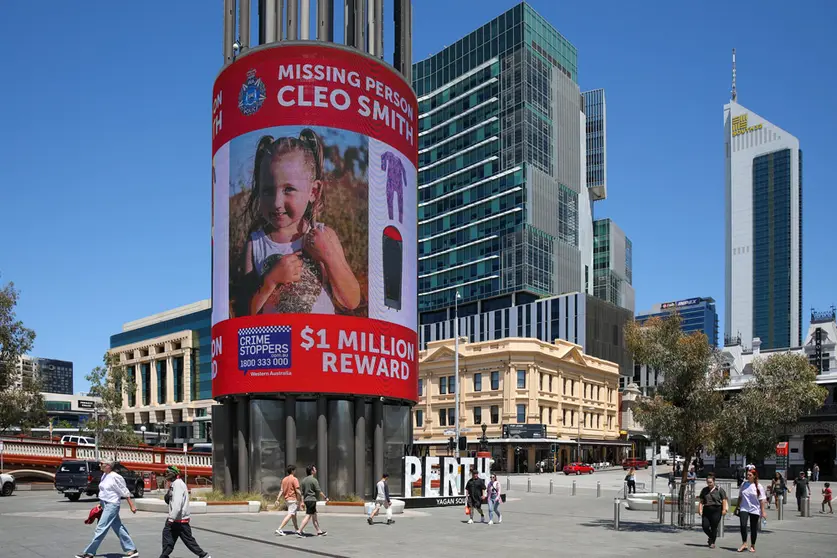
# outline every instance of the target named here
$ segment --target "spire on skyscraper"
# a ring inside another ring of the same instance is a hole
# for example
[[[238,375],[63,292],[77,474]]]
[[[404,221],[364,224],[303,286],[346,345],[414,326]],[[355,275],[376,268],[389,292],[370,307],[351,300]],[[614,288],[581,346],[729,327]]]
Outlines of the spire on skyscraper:
[[[736,51],[734,47],[732,50],[732,80],[731,99],[733,102],[737,102],[736,75]]]

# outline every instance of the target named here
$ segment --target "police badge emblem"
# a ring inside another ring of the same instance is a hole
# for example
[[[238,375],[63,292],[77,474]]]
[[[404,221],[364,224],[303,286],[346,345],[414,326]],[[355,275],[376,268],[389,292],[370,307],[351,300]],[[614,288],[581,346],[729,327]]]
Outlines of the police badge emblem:
[[[238,107],[243,115],[249,116],[257,112],[263,104],[266,97],[266,88],[261,78],[256,77],[256,71],[251,69],[247,74],[247,79],[242,86],[239,94]]]

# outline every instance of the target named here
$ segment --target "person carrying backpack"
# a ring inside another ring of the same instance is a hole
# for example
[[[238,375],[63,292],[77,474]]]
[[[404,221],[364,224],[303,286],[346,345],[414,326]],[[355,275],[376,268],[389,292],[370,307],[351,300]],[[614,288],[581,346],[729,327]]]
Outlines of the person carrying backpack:
[[[169,510],[162,536],[162,552],[159,558],[168,558],[171,554],[178,539],[181,539],[190,551],[201,558],[211,558],[211,556],[201,548],[194,538],[190,525],[189,493],[186,483],[181,479],[179,469],[175,466],[169,466],[165,473],[166,480],[169,486],[164,499],[169,506]]]

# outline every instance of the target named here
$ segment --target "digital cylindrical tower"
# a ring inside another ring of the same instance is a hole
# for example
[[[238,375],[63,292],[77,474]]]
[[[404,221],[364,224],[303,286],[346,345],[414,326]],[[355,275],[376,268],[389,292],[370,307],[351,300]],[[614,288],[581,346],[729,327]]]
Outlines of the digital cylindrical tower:
[[[237,490],[277,491],[287,465],[317,465],[321,484],[329,496],[368,495],[384,468],[391,474],[393,487],[398,487],[404,446],[412,442],[411,407],[418,398],[417,288],[417,170],[418,110],[416,97],[404,75],[380,59],[375,40],[371,53],[325,41],[290,40],[251,46],[223,68],[215,82],[212,99],[213,207],[212,367],[213,415],[215,485],[228,493]],[[282,3],[258,2],[260,20],[260,38],[276,37],[281,26]],[[305,26],[334,27],[320,18],[299,17],[297,0],[288,0],[288,36],[296,36],[297,19]],[[324,12],[334,13],[330,2],[315,2]],[[380,37],[384,26],[379,22],[369,36]],[[401,58],[410,49],[396,41]],[[312,36],[304,26],[299,37]]]

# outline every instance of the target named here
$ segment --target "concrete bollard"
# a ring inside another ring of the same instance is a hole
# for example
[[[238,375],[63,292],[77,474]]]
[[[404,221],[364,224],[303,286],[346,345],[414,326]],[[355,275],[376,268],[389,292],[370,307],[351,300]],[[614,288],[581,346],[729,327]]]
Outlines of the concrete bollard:
[[[554,482],[551,478],[549,484],[549,494],[553,494],[553,486]]]
[[[620,522],[621,504],[621,500],[618,498],[614,498],[614,529],[618,532],[620,529]]]
[[[718,532],[718,537],[723,538],[724,536],[725,531],[725,527],[726,515],[722,515],[719,523]]]
[[[601,482],[599,481],[597,481],[597,498],[601,497]]]
[[[572,485],[572,496],[575,496],[577,491],[577,483],[574,479]]]
[[[810,497],[807,497],[802,499],[802,517],[811,517]]]
[[[531,478],[527,478],[527,492],[531,492]]]
[[[507,476],[507,483],[506,490],[507,492],[511,490],[511,481],[510,476]]]
[[[665,524],[665,498],[664,494],[659,493],[657,496],[658,504],[658,520],[659,524]]]
[[[781,521],[782,520],[784,519],[784,506],[782,498],[777,498],[777,520]]]

